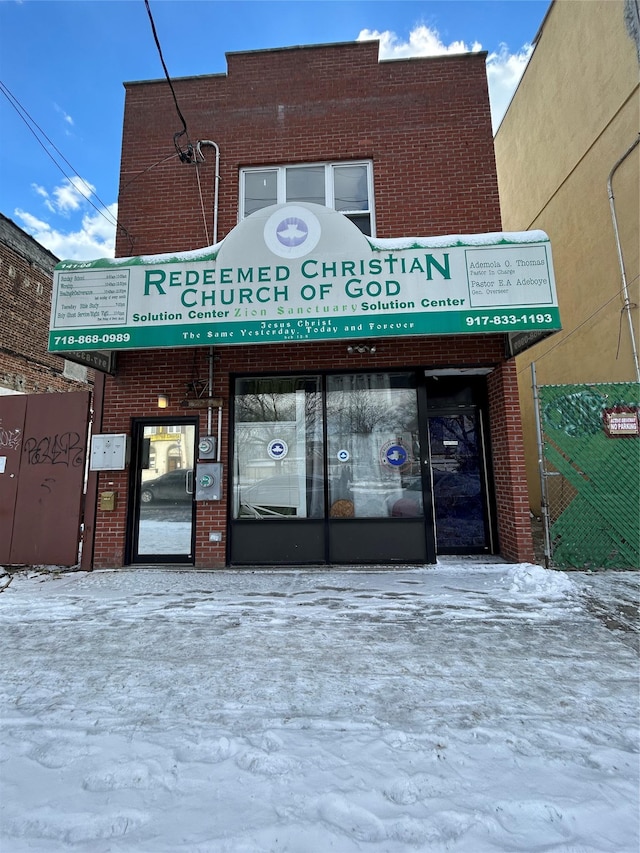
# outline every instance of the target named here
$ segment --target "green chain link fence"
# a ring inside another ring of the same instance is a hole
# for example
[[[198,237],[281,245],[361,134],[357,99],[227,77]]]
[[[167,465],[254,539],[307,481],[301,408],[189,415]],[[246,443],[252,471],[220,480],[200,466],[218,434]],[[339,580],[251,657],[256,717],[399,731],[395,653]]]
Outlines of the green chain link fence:
[[[640,568],[640,386],[637,382],[604,384],[540,386],[538,396],[543,448],[543,485],[547,500],[550,550],[553,565],[560,568]]]

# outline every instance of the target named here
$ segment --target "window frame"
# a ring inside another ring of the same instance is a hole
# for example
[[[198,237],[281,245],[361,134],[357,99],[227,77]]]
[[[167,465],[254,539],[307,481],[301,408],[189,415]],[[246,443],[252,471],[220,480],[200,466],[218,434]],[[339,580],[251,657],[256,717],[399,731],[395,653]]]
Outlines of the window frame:
[[[245,213],[245,197],[246,187],[245,178],[247,174],[262,172],[276,172],[276,204],[286,203],[286,178],[288,169],[318,167],[323,165],[325,172],[325,206],[335,210],[335,170],[340,167],[351,166],[366,166],[368,208],[359,210],[345,210],[337,211],[349,218],[368,215],[372,238],[376,235],[373,171],[373,161],[364,159],[350,161],[323,161],[298,163],[272,164],[259,166],[241,167],[239,171],[239,193],[238,222],[243,221],[249,214]]]

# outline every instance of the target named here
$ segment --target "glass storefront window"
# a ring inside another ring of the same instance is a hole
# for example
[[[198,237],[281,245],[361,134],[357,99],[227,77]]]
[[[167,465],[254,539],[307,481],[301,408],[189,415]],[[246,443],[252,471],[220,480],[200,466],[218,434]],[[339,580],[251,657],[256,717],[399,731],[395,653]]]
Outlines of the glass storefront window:
[[[241,564],[266,563],[331,563],[435,561],[436,549],[440,553],[476,553],[493,549],[490,493],[488,489],[482,409],[472,401],[480,388],[454,377],[431,384],[417,370],[239,378],[236,382],[232,487],[231,562]]]
[[[319,377],[242,378],[236,382],[233,509],[233,518],[321,518],[324,513],[324,492],[322,438],[322,406]]]
[[[416,391],[408,374],[373,373],[331,376],[327,378],[327,443],[329,504],[330,516],[359,518],[416,517],[423,515],[421,464]]]
[[[236,382],[233,509],[233,518],[323,518],[326,512],[331,518],[407,518],[423,516],[421,463],[416,390],[412,375],[397,373],[329,375],[326,380],[326,449],[324,441],[321,377],[273,377],[240,379]]]

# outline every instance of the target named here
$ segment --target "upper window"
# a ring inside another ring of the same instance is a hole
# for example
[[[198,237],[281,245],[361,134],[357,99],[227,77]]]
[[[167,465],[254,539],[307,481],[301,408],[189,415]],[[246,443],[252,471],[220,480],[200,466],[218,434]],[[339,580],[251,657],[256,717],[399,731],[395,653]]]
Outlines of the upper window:
[[[311,202],[332,208],[344,214],[365,234],[370,236],[374,233],[372,183],[372,170],[370,161],[349,163],[334,163],[242,169],[240,175],[240,218],[243,219],[256,211],[273,204],[289,202]]]

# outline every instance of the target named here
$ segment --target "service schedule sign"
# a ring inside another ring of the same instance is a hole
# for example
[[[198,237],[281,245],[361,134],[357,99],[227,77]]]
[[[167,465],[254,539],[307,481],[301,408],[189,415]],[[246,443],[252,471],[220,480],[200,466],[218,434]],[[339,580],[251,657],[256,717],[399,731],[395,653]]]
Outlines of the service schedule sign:
[[[181,254],[83,262],[63,261],[55,269],[49,341],[50,351],[135,349],[452,334],[547,332],[561,329],[549,239],[542,231],[385,240],[365,237],[345,216],[313,204],[285,204],[267,208],[246,219],[215,247]]]

